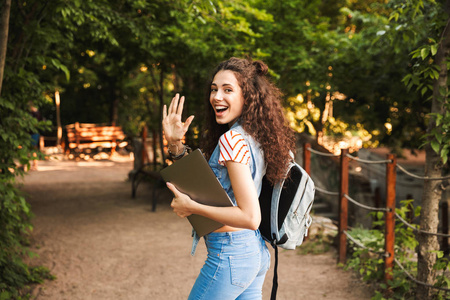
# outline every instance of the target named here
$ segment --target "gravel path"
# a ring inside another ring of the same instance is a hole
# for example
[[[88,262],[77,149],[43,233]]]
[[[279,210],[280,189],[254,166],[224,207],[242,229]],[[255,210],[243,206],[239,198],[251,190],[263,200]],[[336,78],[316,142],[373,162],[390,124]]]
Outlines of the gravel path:
[[[26,193],[35,216],[33,220],[32,249],[40,256],[31,262],[48,267],[57,279],[35,287],[33,291],[34,299],[56,300],[121,299],[186,299],[206,256],[204,244],[199,245],[195,257],[190,256],[191,239],[189,222],[172,213],[169,206],[171,196],[168,190],[159,190],[157,213],[151,213],[151,185],[140,184],[135,200],[131,198],[131,185],[126,176],[133,166],[132,160],[122,159],[80,162],[62,160],[40,161],[38,169],[25,176],[23,189]],[[295,251],[279,251],[279,282],[278,299],[334,299],[357,300],[370,299],[372,293],[369,287],[360,281],[350,272],[344,271],[336,266],[336,255],[334,251],[319,255],[300,255]],[[263,299],[269,299],[273,272],[272,267],[266,278],[263,291]]]

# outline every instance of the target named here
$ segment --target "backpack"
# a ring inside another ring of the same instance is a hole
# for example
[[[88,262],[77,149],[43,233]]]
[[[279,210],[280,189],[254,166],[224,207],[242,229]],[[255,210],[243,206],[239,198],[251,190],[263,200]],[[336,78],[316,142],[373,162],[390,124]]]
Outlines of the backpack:
[[[286,179],[274,186],[263,176],[261,192],[259,198],[261,213],[261,223],[259,227],[262,237],[274,247],[275,251],[275,258],[274,273],[271,300],[275,300],[278,284],[277,270],[278,262],[278,247],[292,250],[301,245],[307,234],[312,221],[310,214],[314,199],[315,189],[314,183],[305,170],[294,161],[289,164]]]

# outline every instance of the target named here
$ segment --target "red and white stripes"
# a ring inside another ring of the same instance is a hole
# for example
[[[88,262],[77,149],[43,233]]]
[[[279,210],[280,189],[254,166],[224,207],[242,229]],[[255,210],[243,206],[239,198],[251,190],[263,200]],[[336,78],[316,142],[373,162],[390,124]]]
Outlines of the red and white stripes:
[[[230,130],[220,137],[219,142],[220,151],[219,164],[224,165],[226,161],[232,161],[248,165],[250,157],[249,149],[245,141],[240,133]]]

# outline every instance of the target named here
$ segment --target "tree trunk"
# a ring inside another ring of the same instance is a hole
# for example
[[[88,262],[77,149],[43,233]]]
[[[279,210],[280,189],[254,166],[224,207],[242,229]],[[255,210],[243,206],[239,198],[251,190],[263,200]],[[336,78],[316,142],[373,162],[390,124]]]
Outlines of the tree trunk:
[[[441,198],[441,192],[438,181],[431,181],[429,180],[424,182],[424,187],[422,199],[422,207],[420,221],[420,229],[430,232],[437,232],[439,220],[439,202]],[[436,261],[436,253],[431,251],[439,250],[439,244],[436,236],[425,234],[419,234],[418,237],[419,244],[418,251],[418,280],[430,284],[434,284],[435,278],[435,271],[432,269]],[[437,177],[441,176],[441,168],[439,164],[440,157],[432,150],[430,146],[427,146],[426,153],[426,168],[425,175],[431,177]],[[422,285],[417,285],[416,299],[431,299],[431,297],[433,290]]]
[[[114,94],[114,98],[112,102],[111,103],[111,111],[110,122],[112,126],[114,126],[118,125],[118,108],[120,100],[119,97],[118,92],[117,90]]]
[[[1,96],[3,78],[6,58],[7,47],[9,27],[9,23],[11,4],[11,0],[5,0],[3,6],[3,10],[1,11],[0,22],[0,94]]]
[[[118,109],[120,92],[117,88],[117,79],[113,78],[108,78],[109,84],[109,121],[110,125],[115,126],[117,125],[118,117]]]
[[[449,19],[443,33],[441,42],[435,57],[435,62],[440,68],[439,78],[434,82],[433,89],[433,95],[431,113],[444,114],[444,102],[447,101],[446,96],[442,96],[440,90],[448,91],[447,82],[447,68],[446,61],[449,56],[450,48],[450,19]],[[425,180],[422,201],[422,208],[420,222],[420,228],[425,231],[433,232],[437,232],[439,220],[439,202],[442,194],[441,181]],[[431,251],[439,250],[439,245],[437,237],[432,235],[418,234],[419,243],[418,254],[418,280],[430,284],[434,284],[436,274],[432,267],[436,261],[436,253]],[[440,156],[431,148],[430,143],[434,137],[430,136],[426,148],[426,158],[425,175],[429,177],[438,177],[442,176],[442,164]],[[422,285],[418,285],[416,295],[416,299],[430,299],[432,294],[433,290]],[[431,117],[428,128],[429,135],[436,128],[435,117]]]

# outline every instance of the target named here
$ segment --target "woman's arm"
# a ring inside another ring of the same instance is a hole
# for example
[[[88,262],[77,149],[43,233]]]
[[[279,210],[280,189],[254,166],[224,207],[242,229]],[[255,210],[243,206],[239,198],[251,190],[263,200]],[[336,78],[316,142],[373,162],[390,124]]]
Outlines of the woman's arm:
[[[188,196],[178,191],[175,186],[169,183],[167,185],[172,191],[175,196],[171,204],[174,211],[181,217],[186,217],[192,214],[196,214],[204,216],[229,226],[254,230],[258,229],[261,219],[259,203],[258,197],[251,174],[249,166],[247,165],[227,160],[226,165],[236,200],[238,206],[228,207],[217,207],[201,204],[194,201]]]

